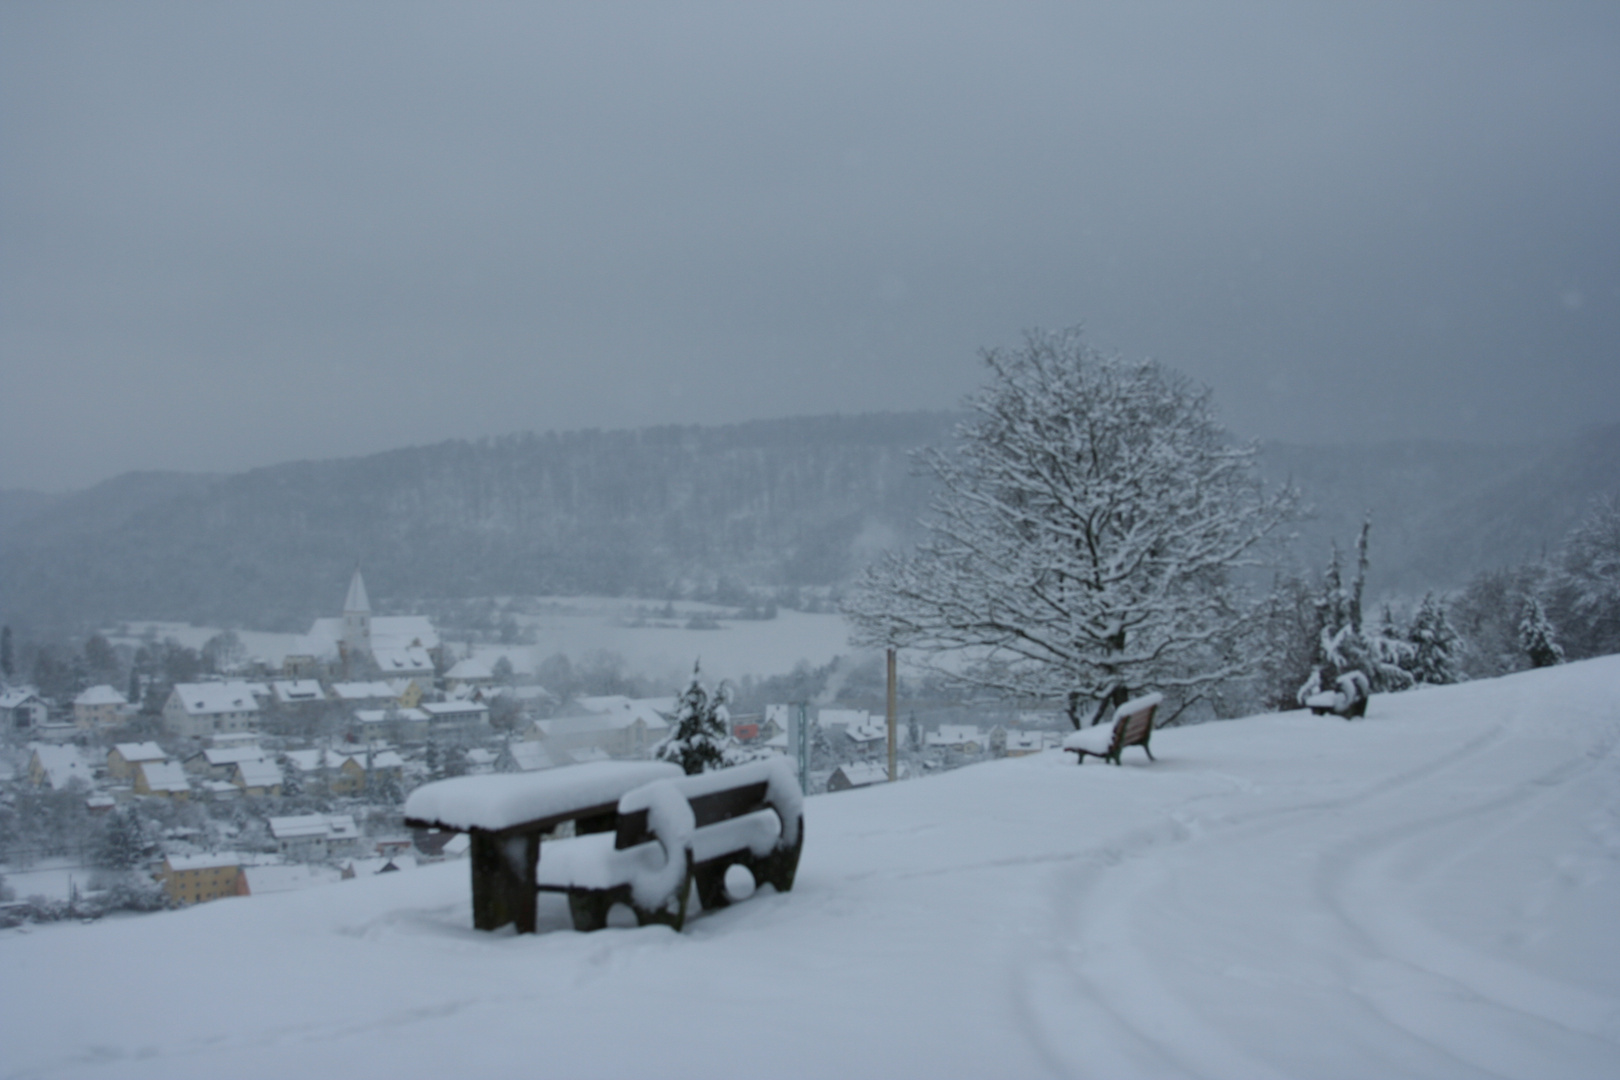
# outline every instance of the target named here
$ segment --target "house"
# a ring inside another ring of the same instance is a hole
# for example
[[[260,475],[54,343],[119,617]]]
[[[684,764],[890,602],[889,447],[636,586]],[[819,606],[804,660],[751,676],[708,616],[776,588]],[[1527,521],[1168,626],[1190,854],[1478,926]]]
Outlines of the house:
[[[11,688],[0,692],[0,725],[11,731],[28,731],[42,727],[48,722],[49,706],[32,688]]]
[[[283,757],[290,768],[296,770],[306,790],[322,790],[333,795],[359,795],[368,786],[367,749],[339,751],[328,749],[310,749],[284,752]],[[404,762],[398,753],[385,747],[370,749],[372,779],[380,780],[386,778],[403,779]]]
[[[387,682],[380,680],[353,682],[336,682],[331,685],[330,698],[343,706],[354,709],[382,709],[396,703],[397,695]]]
[[[667,714],[674,712],[675,702],[672,698],[632,699],[619,695],[580,697],[563,715],[535,723],[533,730],[551,744],[577,757],[576,751],[594,747],[612,757],[627,758],[644,756],[671,731]]]
[[[328,700],[320,684],[316,679],[275,680],[269,684],[272,697],[276,704],[284,708],[316,706]]]
[[[216,780],[226,780],[231,778],[239,762],[262,760],[265,756],[264,751],[256,744],[230,747],[212,747],[196,752],[184,760],[184,767],[190,773]]]
[[[127,717],[130,705],[124,695],[109,685],[102,684],[86,689],[73,700],[74,723],[82,730],[94,730],[122,724]]]
[[[573,762],[564,752],[539,741],[525,740],[516,740],[506,743],[494,764],[495,771],[504,773],[537,771]]]
[[[171,733],[184,737],[207,737],[219,732],[245,732],[252,728],[261,713],[253,685],[243,682],[207,682],[175,685],[163,709],[164,724]]]
[[[821,728],[830,732],[846,731],[851,727],[868,724],[872,718],[865,710],[835,709],[822,708],[817,711],[817,722]]]
[[[189,781],[181,765],[174,762],[157,762],[147,761],[136,764],[133,779],[134,794],[169,798],[182,801],[189,799],[191,789]]]
[[[268,822],[272,837],[283,857],[297,861],[316,861],[357,853],[360,834],[352,815],[336,815],[308,814],[268,818]]]
[[[77,747],[66,745],[51,745],[43,743],[33,743],[29,745],[30,754],[28,772],[29,781],[36,788],[48,787],[58,791],[66,789],[76,781],[87,788],[93,784],[93,773],[90,763],[84,759]]]
[[[831,792],[869,786],[888,781],[887,763],[871,762],[845,763],[833,771],[827,782],[827,790]],[[897,778],[905,778],[908,772],[904,763],[898,763],[897,768]]]
[[[133,778],[135,766],[147,762],[160,762],[168,759],[165,751],[155,742],[118,743],[108,752],[107,765],[107,775],[109,779],[122,780],[129,780]]]
[[[445,673],[444,678],[446,690],[451,692],[464,688],[481,688],[493,686],[496,681],[492,666],[488,661],[475,657],[468,657],[457,662]]]
[[[496,764],[500,756],[499,752],[486,748],[476,747],[467,750],[465,754],[466,770],[469,775],[482,775],[496,772]]]
[[[865,755],[875,754],[881,750],[886,751],[888,739],[887,726],[885,722],[869,721],[848,725],[844,730],[845,738],[849,740],[858,753]]]
[[[984,748],[984,736],[978,727],[971,725],[952,725],[942,724],[936,731],[930,732],[925,736],[925,745],[930,748],[939,748],[966,754],[979,754]]]
[[[766,706],[759,733],[758,738],[766,742],[784,736],[788,733],[793,709],[797,707],[784,704],[772,704]]]
[[[282,792],[283,776],[274,762],[261,758],[240,761],[235,764],[231,781],[242,794],[249,796],[280,796]]]
[[[429,730],[430,718],[428,713],[418,708],[402,708],[391,706],[387,708],[357,710],[354,715],[361,728],[362,738],[370,742],[382,737],[404,741],[414,741],[426,738]]]
[[[228,853],[166,857],[157,875],[170,899],[177,903],[194,904],[231,896],[248,895],[240,856]]]
[[[1057,748],[1061,742],[1061,734],[1053,731],[1011,729],[1006,732],[1006,756],[1011,757],[1021,757],[1040,752],[1044,750]]]
[[[452,730],[471,732],[488,726],[489,708],[482,703],[471,701],[422,702],[417,708],[428,715],[430,729],[435,731]]]

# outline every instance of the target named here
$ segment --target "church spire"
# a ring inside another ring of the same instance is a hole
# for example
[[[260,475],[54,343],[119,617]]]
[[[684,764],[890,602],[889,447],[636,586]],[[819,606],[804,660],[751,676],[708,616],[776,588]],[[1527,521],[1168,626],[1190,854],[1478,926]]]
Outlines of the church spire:
[[[344,607],[345,614],[353,613],[358,614],[362,613],[370,614],[371,610],[360,569],[357,565],[350,585]]]

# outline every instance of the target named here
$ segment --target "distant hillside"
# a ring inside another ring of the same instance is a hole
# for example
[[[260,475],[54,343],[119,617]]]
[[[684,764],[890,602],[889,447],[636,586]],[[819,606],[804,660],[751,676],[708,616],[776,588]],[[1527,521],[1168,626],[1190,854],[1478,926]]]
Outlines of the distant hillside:
[[[918,414],[790,419],[719,427],[668,427],[631,431],[527,435],[475,442],[458,441],[343,460],[293,463],[220,478],[132,473],[54,503],[19,521],[0,541],[0,617],[26,625],[57,628],[143,616],[291,629],[326,611],[358,558],[374,595],[383,604],[419,597],[581,592],[659,596],[684,587],[713,588],[720,579],[758,585],[825,585],[845,580],[875,549],[906,541],[926,498],[926,487],[911,474],[910,449],[949,438],[950,415]]]
[[[45,632],[139,617],[301,630],[314,615],[329,613],[355,562],[362,560],[374,600],[386,609],[419,598],[555,593],[661,596],[720,585],[809,586],[843,583],[881,548],[914,542],[930,487],[913,473],[909,450],[948,442],[955,415],[920,413],[795,419],[724,426],[527,435],[475,442],[450,442],[350,459],[294,463],[228,476],[132,473],[67,497],[0,492],[0,620]],[[1318,511],[1304,526],[1293,558],[1306,570],[1322,566],[1330,539],[1349,545],[1365,511],[1374,513],[1373,588],[1410,591],[1459,585],[1478,569],[1529,559],[1555,543],[1595,494],[1620,488],[1620,426],[1543,448],[1417,443],[1348,447],[1266,446],[1265,470],[1274,481],[1292,477]]]

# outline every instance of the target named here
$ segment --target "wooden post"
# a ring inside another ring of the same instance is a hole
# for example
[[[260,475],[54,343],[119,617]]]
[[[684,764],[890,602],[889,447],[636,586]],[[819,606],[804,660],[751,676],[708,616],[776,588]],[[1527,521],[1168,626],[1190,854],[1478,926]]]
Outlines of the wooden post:
[[[888,780],[893,783],[897,778],[897,682],[896,649],[891,647],[887,651],[887,724],[888,746]]]

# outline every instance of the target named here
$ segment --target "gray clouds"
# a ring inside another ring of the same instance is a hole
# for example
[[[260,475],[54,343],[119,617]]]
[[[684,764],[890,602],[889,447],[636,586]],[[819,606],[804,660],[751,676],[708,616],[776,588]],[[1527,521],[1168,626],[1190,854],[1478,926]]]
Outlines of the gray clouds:
[[[1620,137],[1620,20],[1607,5],[1137,5],[1102,12],[1062,6],[658,6],[12,4],[0,10],[0,486],[73,486],[134,467],[225,469],[522,429],[708,422],[813,412],[948,407],[979,380],[976,349],[1012,341],[1021,328],[1086,322],[1099,345],[1159,358],[1213,385],[1227,420],[1242,434],[1280,438],[1537,437],[1620,416]]]

